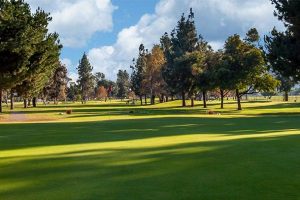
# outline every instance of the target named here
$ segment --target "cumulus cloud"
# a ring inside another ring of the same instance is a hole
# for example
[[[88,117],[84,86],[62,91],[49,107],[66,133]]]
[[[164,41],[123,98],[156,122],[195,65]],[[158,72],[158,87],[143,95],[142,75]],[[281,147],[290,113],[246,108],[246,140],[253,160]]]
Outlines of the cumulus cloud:
[[[169,32],[175,27],[178,20],[182,13],[187,13],[192,6],[195,13],[195,20],[198,32],[208,41],[214,49],[219,49],[223,47],[224,40],[230,35],[237,33],[243,35],[250,27],[256,27],[261,34],[265,34],[271,30],[273,26],[283,27],[273,15],[274,8],[269,0],[225,0],[221,1],[217,0],[161,0],[156,4],[155,13],[143,15],[137,24],[123,29],[118,35],[117,40],[114,45],[90,49],[88,55],[91,61],[94,66],[94,70],[104,72],[110,78],[115,79],[117,70],[120,69],[125,69],[129,70],[132,58],[137,56],[138,51],[138,47],[142,42],[147,48],[151,48],[154,43],[159,43],[159,39],[164,32]]]
[[[45,0],[28,0],[29,4],[31,5],[32,9],[36,9],[37,7],[41,7],[48,12],[50,12],[53,19],[49,26],[50,31],[54,31],[60,33],[60,38],[62,42],[65,47],[81,47],[85,45],[87,41],[91,38],[94,33],[101,31],[111,31],[113,26],[113,22],[112,15],[116,7],[112,4],[111,0]]]
[[[75,69],[76,69],[76,66],[74,65],[70,59],[66,58],[63,58],[59,61],[61,61],[61,63],[65,65],[68,69],[68,77],[72,79],[72,80],[70,81],[75,82],[78,80],[78,75]]]

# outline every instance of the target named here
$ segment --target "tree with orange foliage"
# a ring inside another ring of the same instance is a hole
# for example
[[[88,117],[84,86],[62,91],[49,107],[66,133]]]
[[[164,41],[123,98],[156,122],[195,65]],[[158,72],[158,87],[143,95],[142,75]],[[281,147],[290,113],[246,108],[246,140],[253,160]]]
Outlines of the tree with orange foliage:
[[[103,100],[104,98],[105,102],[107,101],[108,93],[105,87],[104,86],[100,86],[97,91],[97,97],[101,100]]]

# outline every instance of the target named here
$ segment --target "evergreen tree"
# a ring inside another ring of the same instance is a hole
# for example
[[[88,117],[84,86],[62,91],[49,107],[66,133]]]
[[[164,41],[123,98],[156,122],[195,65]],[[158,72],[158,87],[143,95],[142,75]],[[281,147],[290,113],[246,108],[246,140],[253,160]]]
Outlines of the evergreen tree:
[[[270,35],[265,37],[265,43],[267,54],[267,59],[271,66],[274,71],[287,79],[293,79],[294,83],[300,81],[300,22],[300,1],[296,0],[270,0],[275,5],[276,9],[274,13],[278,18],[281,22],[282,20],[287,29],[286,31],[282,32],[277,31],[275,28],[272,30]]]
[[[129,88],[130,84],[129,79],[129,75],[126,70],[119,70],[117,76],[117,81],[116,83],[118,88],[117,97],[121,98],[122,99],[126,98],[129,92]]]
[[[55,70],[52,80],[53,80],[51,86],[50,93],[51,97],[56,105],[58,102],[58,100],[65,100],[66,102],[67,93],[66,95],[67,89],[67,85],[69,81],[69,79],[67,75],[67,70],[66,66],[61,63],[60,63],[59,67]]]
[[[81,93],[82,103],[85,103],[88,99],[91,93],[92,92],[93,92],[94,81],[94,77],[92,73],[93,68],[90,63],[85,52],[81,60],[80,60],[77,70],[78,68],[78,76],[79,74],[78,82],[81,89]]]
[[[175,96],[177,90],[176,83],[176,75],[174,65],[174,55],[172,49],[172,43],[171,39],[168,34],[169,33],[165,33],[161,38],[160,40],[162,49],[163,49],[166,62],[162,68],[162,76],[166,84],[166,88],[165,89],[172,99],[173,101],[174,94]]]
[[[59,45],[58,36],[57,34],[48,34],[48,30],[47,27],[50,20],[49,14],[40,9],[38,9],[35,13],[31,13],[29,5],[22,0],[0,0],[0,22],[1,20],[0,30],[0,94],[3,89],[10,89],[20,85],[25,85],[24,81],[31,84],[33,77],[46,69],[46,65],[44,63],[49,61],[47,54],[51,54],[55,56],[55,60],[58,60],[61,45]],[[40,76],[36,80],[36,85],[41,85],[41,82],[47,78]],[[1,104],[3,100],[0,100],[0,113],[2,109]]]
[[[189,16],[186,20],[184,13],[179,21],[178,21],[176,29],[173,30],[171,34],[171,47],[167,50],[166,54],[166,58],[168,63],[166,66],[167,67],[164,71],[164,77],[167,78],[166,81],[168,84],[170,77],[174,78],[173,83],[177,83],[173,87],[177,93],[181,93],[182,99],[182,106],[186,106],[186,93],[190,93],[191,85],[193,81],[193,76],[191,68],[191,62],[186,59],[189,59],[190,54],[197,50],[198,39],[194,21],[194,14],[191,8]],[[166,34],[162,39],[163,45],[168,48],[168,39]],[[171,73],[167,76],[166,73]]]
[[[139,47],[139,54],[137,60],[133,60],[134,63],[133,64],[131,67],[132,71],[131,78],[130,77],[131,88],[134,93],[140,97],[141,105],[143,104],[142,97],[145,93],[146,92],[143,84],[144,76],[147,65],[146,51],[144,46],[142,43]]]

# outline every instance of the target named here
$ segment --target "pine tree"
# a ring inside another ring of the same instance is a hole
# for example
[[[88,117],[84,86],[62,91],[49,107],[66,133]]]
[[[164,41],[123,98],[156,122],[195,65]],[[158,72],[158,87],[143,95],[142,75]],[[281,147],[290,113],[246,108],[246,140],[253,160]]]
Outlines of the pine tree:
[[[117,97],[121,98],[122,100],[127,97],[127,94],[128,96],[130,86],[129,75],[126,70],[119,70],[117,76],[117,81],[116,83],[118,88]]]
[[[134,59],[133,61],[133,65],[131,66],[132,72],[130,79],[131,87],[132,91],[137,95],[140,97],[141,105],[143,104],[142,97],[146,92],[145,88],[143,84],[144,76],[147,65],[147,58],[146,50],[143,44],[142,43],[139,47],[139,54],[137,60]]]
[[[266,49],[267,59],[275,73],[279,74],[287,79],[293,79],[294,82],[300,82],[300,22],[300,0],[270,0],[275,5],[276,9],[274,13],[278,18],[281,22],[282,20],[287,29],[286,31],[282,32],[277,31],[275,28],[271,31],[271,34],[265,37],[265,45]]]
[[[84,53],[82,58],[79,63],[78,70],[78,76],[79,74],[78,82],[81,89],[81,93],[82,103],[85,103],[88,99],[91,93],[92,92],[93,92],[94,81],[94,77],[92,73],[93,68],[90,63],[88,59],[86,54]]]
[[[48,63],[48,57],[46,56],[50,51],[57,61],[61,47],[59,43],[57,34],[48,34],[48,30],[47,27],[50,20],[49,14],[40,9],[38,9],[35,13],[31,13],[29,5],[22,0],[14,0],[10,1],[6,0],[0,0],[0,22],[1,20],[0,32],[0,94],[3,89],[10,89],[20,85],[27,85],[23,82],[31,82],[32,77],[46,69],[44,64],[46,59]],[[40,86],[42,79],[40,75],[37,80],[36,84]],[[1,100],[0,101],[0,112],[2,111]]]
[[[187,19],[185,18],[184,13],[179,21],[178,21],[176,29],[173,30],[171,34],[171,47],[166,51],[167,46],[168,48],[168,39],[166,34],[161,40],[164,46],[167,62],[166,68],[164,70],[164,77],[166,78],[166,82],[170,85],[168,82],[171,77],[173,78],[173,83],[177,83],[173,87],[177,93],[181,93],[182,99],[182,106],[186,106],[186,93],[190,93],[191,85],[193,81],[193,76],[191,68],[191,62],[185,59],[189,59],[188,53],[190,54],[197,50],[198,38],[196,29],[194,21],[194,14],[191,8],[190,13]],[[169,72],[171,74],[165,74]]]

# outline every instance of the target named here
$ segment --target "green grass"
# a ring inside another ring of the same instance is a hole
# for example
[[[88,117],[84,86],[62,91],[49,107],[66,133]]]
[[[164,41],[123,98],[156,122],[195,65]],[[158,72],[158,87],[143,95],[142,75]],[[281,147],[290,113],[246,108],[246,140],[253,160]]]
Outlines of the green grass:
[[[5,113],[0,116],[0,200],[15,199],[116,199],[127,200],[161,199],[166,200],[189,199],[300,199],[300,103],[258,102],[244,102],[244,111],[236,111],[235,102],[227,102],[226,109],[220,110],[217,102],[210,102],[208,107],[222,115],[208,115],[199,102],[195,108],[181,108],[178,101],[152,106],[129,106],[121,102],[99,103],[95,102],[85,105],[75,104],[43,106],[24,110],[18,104],[14,114],[5,108]],[[68,109],[74,110],[73,115],[58,115]],[[15,117],[18,122],[12,122]]]

